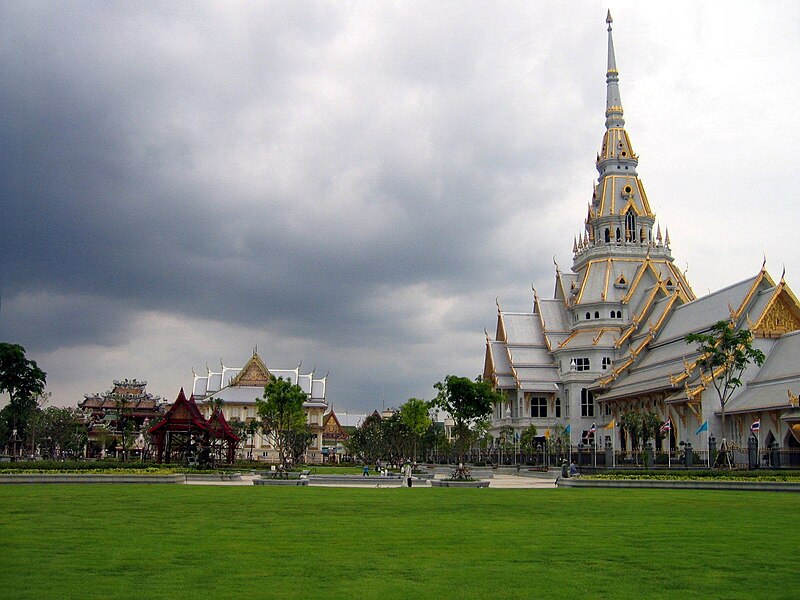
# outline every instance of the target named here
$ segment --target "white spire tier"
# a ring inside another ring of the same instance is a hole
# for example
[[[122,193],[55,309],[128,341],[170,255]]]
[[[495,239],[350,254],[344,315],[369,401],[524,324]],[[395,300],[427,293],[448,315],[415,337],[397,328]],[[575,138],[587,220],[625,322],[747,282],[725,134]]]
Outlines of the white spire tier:
[[[643,291],[666,281],[665,293],[677,291],[684,300],[694,297],[687,282],[672,264],[673,260],[667,239],[661,237],[643,185],[637,173],[638,160],[625,127],[612,30],[613,20],[609,11],[607,15],[608,49],[606,80],[606,127],[596,165],[599,177],[594,187],[583,228],[573,245],[574,259],[572,269],[575,276],[572,292],[567,301],[573,313],[573,328],[597,326],[596,314],[601,325],[607,325],[608,315],[617,315],[624,306],[638,300]]]

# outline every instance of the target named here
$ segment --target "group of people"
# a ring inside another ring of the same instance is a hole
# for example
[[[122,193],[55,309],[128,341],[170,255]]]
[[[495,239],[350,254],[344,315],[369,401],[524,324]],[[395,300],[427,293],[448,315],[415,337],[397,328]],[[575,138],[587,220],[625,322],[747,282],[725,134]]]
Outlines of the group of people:
[[[401,468],[401,473],[404,483],[404,487],[412,487],[412,479],[413,467],[411,462],[407,460]],[[375,466],[375,472],[383,476],[387,476],[388,470],[384,467],[382,467],[380,459],[377,459]],[[370,477],[370,470],[369,465],[364,464],[363,469],[362,476],[366,477]]]

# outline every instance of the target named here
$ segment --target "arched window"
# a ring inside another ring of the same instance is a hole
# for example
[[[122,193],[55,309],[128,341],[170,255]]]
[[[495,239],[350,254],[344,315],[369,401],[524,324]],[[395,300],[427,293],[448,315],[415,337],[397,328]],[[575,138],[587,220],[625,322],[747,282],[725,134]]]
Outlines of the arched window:
[[[587,312],[585,316],[586,319],[589,320],[591,319],[591,313],[589,312]]]
[[[599,311],[596,311],[594,314],[594,318],[597,319],[601,318],[600,317],[600,315]]]
[[[606,243],[609,243],[610,241],[610,230],[607,228],[606,227],[604,234],[604,239]]]
[[[636,219],[634,211],[630,209],[626,212],[625,219],[625,241],[636,241]]]

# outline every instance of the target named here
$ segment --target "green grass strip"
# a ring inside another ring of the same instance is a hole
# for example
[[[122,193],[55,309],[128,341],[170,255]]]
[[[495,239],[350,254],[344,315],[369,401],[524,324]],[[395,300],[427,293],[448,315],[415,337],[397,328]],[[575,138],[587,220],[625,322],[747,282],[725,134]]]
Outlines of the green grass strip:
[[[3,568],[0,598],[406,598],[795,598],[800,581],[794,532],[800,524],[800,495],[718,491],[558,489],[554,490],[398,489],[354,489],[153,485],[0,485],[0,552]]]

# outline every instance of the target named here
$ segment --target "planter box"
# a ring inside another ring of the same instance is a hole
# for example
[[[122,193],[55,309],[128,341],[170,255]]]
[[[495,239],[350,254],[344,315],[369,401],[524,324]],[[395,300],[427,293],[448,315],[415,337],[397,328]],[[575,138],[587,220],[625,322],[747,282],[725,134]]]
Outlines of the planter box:
[[[308,479],[264,479],[256,478],[252,480],[254,485],[279,486],[308,486]]]
[[[238,481],[242,479],[241,473],[208,474],[195,474],[187,473],[185,476],[187,481]]]
[[[488,488],[491,482],[482,480],[472,481],[460,481],[438,480],[431,480],[430,482],[432,487],[443,487],[476,488]]]
[[[396,474],[385,476],[372,476],[366,477],[359,475],[335,474],[329,475],[310,475],[308,479],[312,485],[329,485],[333,486],[340,485],[348,486],[389,487],[400,487],[403,482],[403,478]]]

